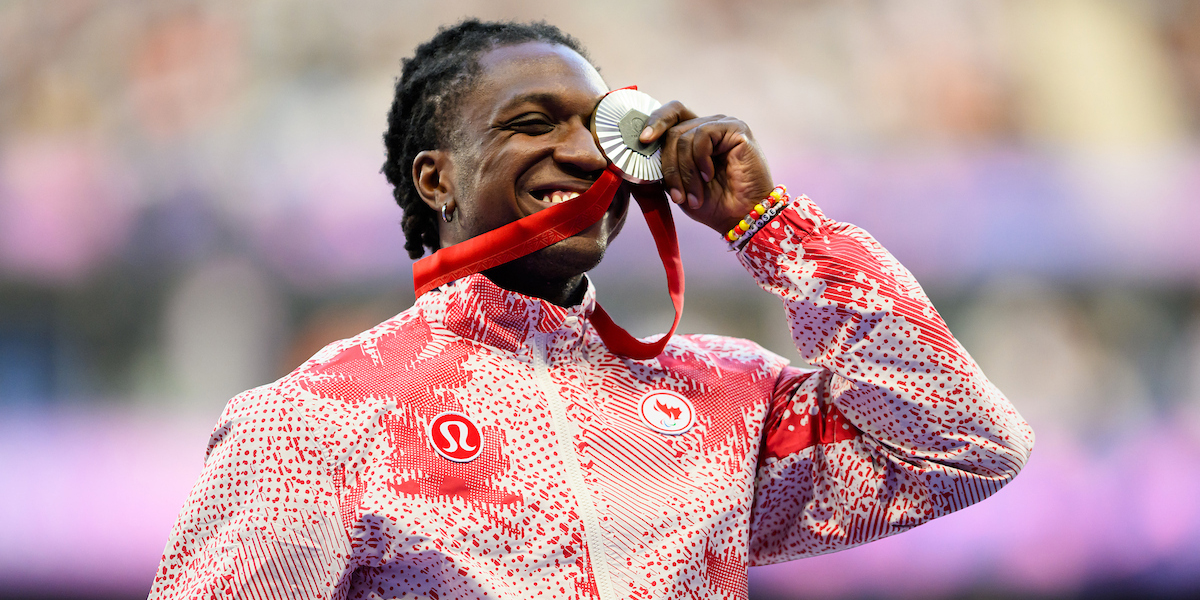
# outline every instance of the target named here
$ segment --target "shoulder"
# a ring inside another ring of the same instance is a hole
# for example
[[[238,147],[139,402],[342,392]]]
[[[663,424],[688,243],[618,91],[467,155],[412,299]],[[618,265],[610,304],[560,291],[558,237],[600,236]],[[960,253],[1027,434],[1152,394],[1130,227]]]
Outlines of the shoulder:
[[[297,398],[314,395],[340,397],[347,382],[375,377],[385,371],[393,370],[396,365],[409,362],[426,348],[434,337],[429,325],[418,307],[412,307],[355,336],[331,342],[272,386],[280,392]]]
[[[346,445],[360,442],[357,437],[347,438],[341,434],[352,430],[360,434],[371,429],[374,418],[380,408],[398,401],[402,396],[401,386],[410,379],[395,376],[414,361],[413,357],[429,352],[430,328],[418,309],[411,308],[357,335],[330,343],[287,375],[272,383],[243,393],[231,400],[214,437],[214,444],[222,432],[256,432],[266,425],[268,434],[275,435],[269,428],[276,424],[289,425],[290,431],[302,433],[309,442],[323,444],[336,458],[346,453]]]
[[[377,408],[397,405],[423,393],[427,379],[460,370],[461,364],[469,358],[472,347],[455,334],[427,318],[420,307],[413,307],[356,336],[331,343],[291,373],[277,382],[274,387],[315,419],[357,419]]]
[[[380,358],[380,352],[386,353],[396,345],[419,344],[431,338],[429,326],[418,308],[414,306],[379,324],[354,336],[331,342],[282,379],[279,383],[302,381],[339,367],[353,367],[354,356],[359,355]]]
[[[756,342],[740,338],[708,334],[687,334],[674,336],[663,353],[657,360],[667,368],[714,368],[727,372],[739,372],[774,377],[790,363],[787,359],[764,348]]]
[[[306,414],[330,400],[354,402],[369,394],[369,387],[357,384],[379,377],[397,363],[394,357],[410,348],[409,353],[418,353],[431,339],[430,328],[415,306],[355,336],[331,342],[291,372],[272,383],[239,394],[228,403],[221,419],[221,423],[231,423],[247,418],[257,418],[271,413],[280,414],[295,411]]]

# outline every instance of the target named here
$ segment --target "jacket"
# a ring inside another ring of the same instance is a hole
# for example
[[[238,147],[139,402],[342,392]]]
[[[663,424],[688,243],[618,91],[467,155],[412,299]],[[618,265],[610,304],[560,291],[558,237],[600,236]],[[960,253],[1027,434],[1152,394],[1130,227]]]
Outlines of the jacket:
[[[826,218],[810,200],[800,196],[752,238],[737,257],[760,285],[783,301],[799,355],[816,369],[803,369],[747,340],[707,335],[679,335],[653,360],[635,361],[609,353],[587,320],[596,303],[593,288],[579,306],[565,308],[499,288],[482,275],[471,275],[422,296],[412,308],[358,336],[332,344],[278,382],[240,394],[227,405],[211,438],[204,467],[167,544],[150,598],[236,597],[241,598],[747,598],[747,568],[839,550],[902,531],[979,501],[1011,481],[1030,455],[1034,433],[954,338],[913,277],[865,231]]]

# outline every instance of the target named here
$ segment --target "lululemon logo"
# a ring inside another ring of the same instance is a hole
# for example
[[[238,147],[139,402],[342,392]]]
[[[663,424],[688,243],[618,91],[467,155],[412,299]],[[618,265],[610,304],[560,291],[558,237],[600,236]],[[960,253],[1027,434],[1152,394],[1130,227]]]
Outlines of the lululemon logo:
[[[435,416],[430,423],[428,432],[429,438],[438,454],[449,460],[457,462],[470,462],[480,455],[483,445],[480,430],[466,415],[458,412],[446,411]]]
[[[691,429],[695,422],[695,411],[693,406],[687,398],[676,392],[665,390],[656,390],[648,393],[643,397],[640,403],[640,415],[644,423],[650,428],[658,432],[669,435],[679,435],[685,433]]]

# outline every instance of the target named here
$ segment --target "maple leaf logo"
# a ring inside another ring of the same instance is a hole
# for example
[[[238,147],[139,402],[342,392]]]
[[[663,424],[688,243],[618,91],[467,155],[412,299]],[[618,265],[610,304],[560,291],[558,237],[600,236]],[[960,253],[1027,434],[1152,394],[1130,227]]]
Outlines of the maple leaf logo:
[[[677,407],[676,408],[672,408],[665,405],[660,401],[656,400],[655,405],[656,409],[676,420],[680,418],[681,413],[681,409]]]

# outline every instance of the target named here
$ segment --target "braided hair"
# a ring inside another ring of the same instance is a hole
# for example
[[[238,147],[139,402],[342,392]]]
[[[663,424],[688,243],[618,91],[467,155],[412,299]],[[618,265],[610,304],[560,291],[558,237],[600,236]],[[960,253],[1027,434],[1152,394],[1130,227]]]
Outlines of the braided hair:
[[[452,141],[457,132],[458,105],[465,92],[480,75],[479,58],[484,53],[499,47],[531,42],[542,42],[566,46],[591,62],[579,41],[549,23],[483,22],[471,17],[451,27],[442,27],[433,38],[417,47],[414,56],[403,60],[401,77],[397,80],[393,102],[388,114],[388,127],[383,137],[386,153],[382,172],[393,187],[394,198],[403,211],[402,228],[406,238],[405,248],[413,259],[421,257],[426,246],[435,252],[440,247],[436,212],[422,201],[415,188],[412,173],[412,165],[417,154],[423,150],[453,149]]]

